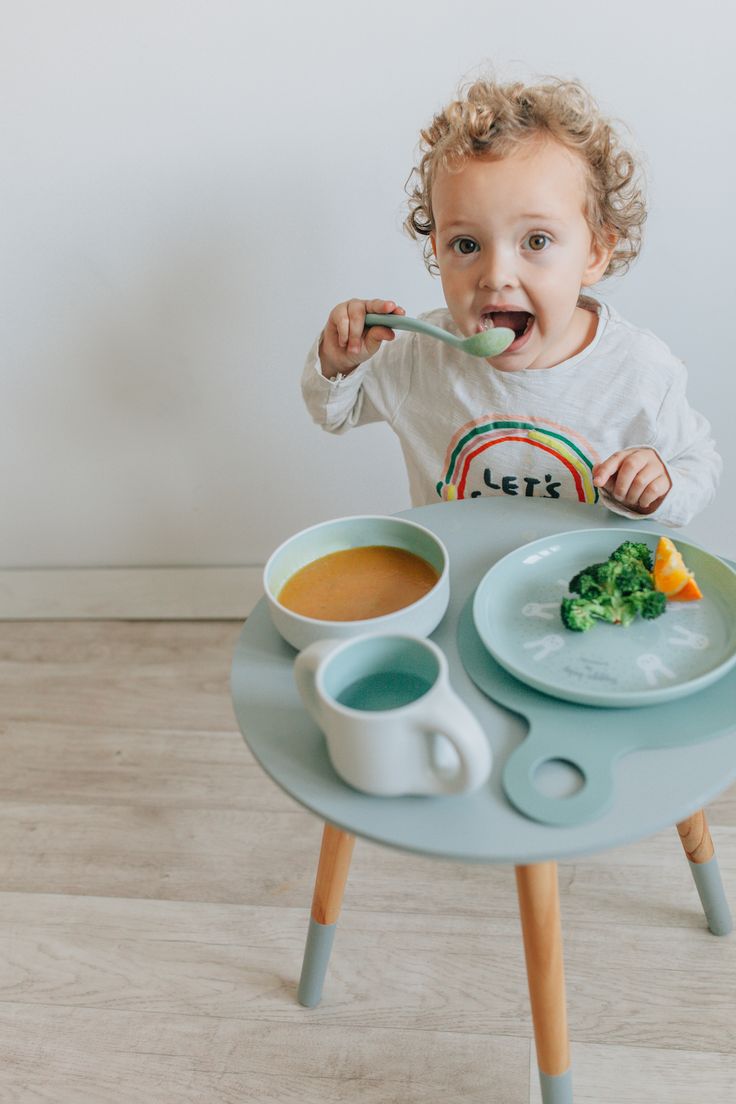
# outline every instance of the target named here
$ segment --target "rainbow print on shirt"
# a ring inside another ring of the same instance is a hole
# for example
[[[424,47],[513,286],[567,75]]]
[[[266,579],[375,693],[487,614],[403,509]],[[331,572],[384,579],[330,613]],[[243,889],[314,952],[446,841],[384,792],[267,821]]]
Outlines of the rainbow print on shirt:
[[[541,419],[493,413],[467,423],[455,433],[446,452],[442,477],[436,485],[439,498],[448,500],[496,494],[531,497],[572,499],[592,504],[598,501],[598,491],[592,481],[592,468],[600,457],[586,439],[571,429]]]

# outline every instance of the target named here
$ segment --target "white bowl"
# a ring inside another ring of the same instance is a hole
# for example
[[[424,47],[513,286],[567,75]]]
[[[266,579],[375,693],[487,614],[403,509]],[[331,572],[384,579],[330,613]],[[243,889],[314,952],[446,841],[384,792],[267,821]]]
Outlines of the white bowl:
[[[264,590],[274,626],[285,640],[299,650],[318,640],[350,638],[368,632],[404,632],[426,637],[436,628],[446,611],[449,600],[449,555],[442,541],[427,528],[401,517],[374,515],[364,515],[336,519],[321,523],[299,532],[280,545],[269,558],[263,573]],[[318,620],[297,613],[280,604],[277,596],[285,583],[295,572],[322,556],[346,549],[384,544],[420,555],[434,567],[440,577],[433,588],[416,602],[383,616],[353,621]]]

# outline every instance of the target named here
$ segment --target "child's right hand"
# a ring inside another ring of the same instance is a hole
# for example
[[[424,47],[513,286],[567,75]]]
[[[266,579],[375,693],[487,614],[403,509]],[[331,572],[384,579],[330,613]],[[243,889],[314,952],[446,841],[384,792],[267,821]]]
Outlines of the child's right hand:
[[[319,356],[323,377],[330,379],[339,373],[346,375],[373,355],[384,341],[394,340],[395,332],[387,326],[375,326],[365,330],[365,317],[367,313],[405,315],[405,310],[397,306],[394,301],[351,299],[336,306],[330,313],[319,343]]]

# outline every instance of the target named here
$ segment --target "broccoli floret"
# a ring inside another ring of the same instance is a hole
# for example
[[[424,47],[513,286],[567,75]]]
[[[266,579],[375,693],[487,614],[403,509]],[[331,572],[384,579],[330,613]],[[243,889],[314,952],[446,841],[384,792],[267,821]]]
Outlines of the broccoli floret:
[[[616,560],[612,558],[601,564],[592,565],[587,571],[599,589],[599,593],[605,594],[613,597],[629,594],[642,589],[650,589],[652,585],[651,577],[649,573],[638,560]]]
[[[618,578],[622,569],[622,565],[610,559],[602,563],[594,565],[588,570],[592,572],[595,580],[600,588],[601,592],[609,596],[613,596],[617,594],[618,590]]]
[[[616,600],[615,599],[617,616],[616,623],[626,628],[635,619],[639,608],[638,595],[631,594]]]
[[[594,624],[594,618],[591,611],[592,603],[586,599],[576,598],[563,598],[561,605],[561,618],[563,623],[569,630],[582,632],[592,628]]]
[[[587,631],[599,619],[627,627],[639,613],[647,619],[652,619],[664,612],[666,600],[664,595],[655,590],[650,571],[652,560],[648,546],[639,542],[625,541],[613,552],[607,561],[591,565],[570,579],[569,588],[578,597],[562,599],[561,614],[564,625],[573,631]]]
[[[593,598],[598,596],[602,593],[602,589],[596,577],[597,569],[602,565],[596,564],[579,573],[570,580],[569,587],[571,592],[585,598]]]
[[[590,565],[571,579],[569,585],[570,590],[582,597],[594,597],[604,595],[614,595],[620,592],[620,579],[629,580],[632,585],[635,580],[637,573],[642,571],[641,567],[634,567],[622,562],[609,560],[603,562]]]
[[[652,567],[652,554],[648,546],[641,542],[625,541],[612,553],[610,558],[620,562],[631,563],[640,563],[647,571],[651,571]]]
[[[625,596],[632,595],[641,591],[649,591],[653,589],[653,582],[650,573],[639,564],[626,564],[619,561],[620,569],[616,577],[616,585],[620,593]]]
[[[593,627],[596,617],[603,612],[603,607],[597,603],[585,598],[563,598],[561,606],[561,617],[565,626],[572,631],[586,631]]]
[[[653,589],[648,591],[642,591],[638,596],[638,611],[643,618],[648,619],[653,619],[664,613],[666,605],[666,598],[665,594],[659,591]]]

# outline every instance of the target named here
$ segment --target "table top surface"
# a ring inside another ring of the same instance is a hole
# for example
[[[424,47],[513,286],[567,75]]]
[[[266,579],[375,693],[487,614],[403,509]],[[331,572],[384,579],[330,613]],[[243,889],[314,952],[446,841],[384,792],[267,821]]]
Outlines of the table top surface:
[[[232,660],[231,689],[235,713],[244,738],[264,770],[293,798],[326,821],[353,834],[408,851],[470,861],[525,863],[589,854],[642,838],[686,818],[726,788],[736,775],[736,694],[733,726],[725,733],[683,746],[632,751],[614,762],[614,801],[600,817],[573,827],[549,826],[526,817],[512,806],[502,788],[501,777],[505,762],[524,739],[528,728],[524,718],[494,703],[472,682],[460,659],[457,640],[458,623],[464,608],[492,564],[521,544],[556,533],[585,528],[637,526],[603,509],[575,503],[482,497],[417,508],[401,514],[433,530],[446,543],[450,558],[451,597],[448,611],[432,637],[447,655],[451,683],[485,728],[494,755],[489,782],[473,794],[456,796],[380,798],[364,794],[343,783],[332,767],[322,733],[303,708],[293,677],[294,650],[273,628],[265,601],[261,600],[246,621]],[[564,767],[552,768],[543,782],[548,793],[564,793],[569,779]],[[655,723],[671,705],[637,710]],[[645,518],[641,528],[671,535],[670,531]],[[625,726],[629,710],[612,710]],[[702,693],[680,700],[689,707]]]

